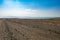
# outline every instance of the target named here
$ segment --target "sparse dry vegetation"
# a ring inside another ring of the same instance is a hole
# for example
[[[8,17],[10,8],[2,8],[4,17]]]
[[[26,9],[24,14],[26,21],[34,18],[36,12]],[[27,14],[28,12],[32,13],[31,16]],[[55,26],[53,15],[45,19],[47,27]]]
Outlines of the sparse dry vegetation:
[[[56,19],[0,19],[0,40],[60,40],[60,18],[58,19],[54,18]]]

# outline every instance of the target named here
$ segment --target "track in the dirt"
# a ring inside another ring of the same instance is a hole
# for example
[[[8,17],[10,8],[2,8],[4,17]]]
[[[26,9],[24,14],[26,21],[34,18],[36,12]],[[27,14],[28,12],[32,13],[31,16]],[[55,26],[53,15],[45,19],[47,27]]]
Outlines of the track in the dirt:
[[[1,28],[3,29],[3,34],[1,32],[0,35],[2,36],[0,39],[1,40],[60,40],[60,33],[54,30],[49,30],[45,28],[46,29],[42,28],[38,29],[40,28],[34,28],[32,27],[33,25],[30,27],[28,27],[28,26],[21,23],[9,21],[7,20],[2,20],[4,21],[0,22],[1,26],[5,28]],[[1,34],[2,34],[2,35],[1,35]]]
[[[34,28],[38,28],[49,31],[53,32],[57,34],[60,34],[60,32],[54,31],[56,30],[49,29],[41,28],[41,26],[40,25],[36,25],[30,24],[28,25],[20,22],[10,21],[12,20],[8,20],[6,21],[10,22],[22,25],[28,27]],[[45,24],[47,24],[46,22]],[[44,23],[43,22],[43,24],[44,24]],[[53,23],[52,22],[52,24],[53,24]],[[56,25],[56,27],[57,27],[57,26]],[[55,29],[56,29],[56,28],[55,27]],[[59,29],[59,31],[60,31],[60,30]]]

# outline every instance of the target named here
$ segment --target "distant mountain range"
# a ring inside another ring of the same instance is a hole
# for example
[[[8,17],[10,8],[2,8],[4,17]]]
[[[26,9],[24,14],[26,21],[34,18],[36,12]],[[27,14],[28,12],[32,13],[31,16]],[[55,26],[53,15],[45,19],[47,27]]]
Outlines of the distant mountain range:
[[[60,18],[60,17],[31,17],[23,16],[25,17],[17,16],[0,16],[0,18],[15,18],[26,19],[47,19],[56,18]]]

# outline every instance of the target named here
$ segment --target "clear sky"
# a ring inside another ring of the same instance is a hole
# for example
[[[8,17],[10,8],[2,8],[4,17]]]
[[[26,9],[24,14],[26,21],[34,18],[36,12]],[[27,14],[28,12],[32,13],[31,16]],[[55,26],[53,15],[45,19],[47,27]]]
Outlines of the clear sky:
[[[0,17],[5,17],[12,16],[16,17],[15,16],[19,18],[19,17],[23,18],[21,17],[27,17],[25,18],[32,17],[60,17],[60,0],[0,0]]]

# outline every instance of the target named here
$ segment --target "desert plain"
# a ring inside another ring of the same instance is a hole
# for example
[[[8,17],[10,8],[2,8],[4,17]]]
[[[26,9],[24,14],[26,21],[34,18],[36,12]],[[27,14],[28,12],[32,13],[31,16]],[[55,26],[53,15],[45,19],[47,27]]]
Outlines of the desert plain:
[[[48,19],[25,19],[11,18],[1,18],[0,21],[0,40],[60,40],[60,18],[56,18]]]

